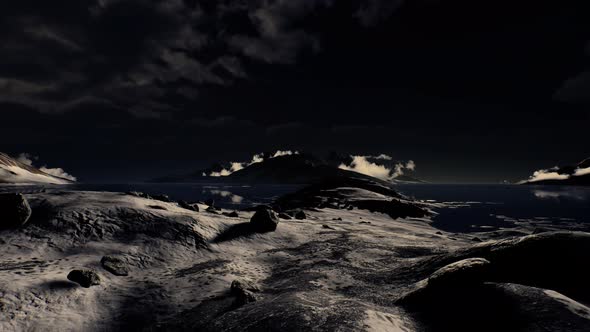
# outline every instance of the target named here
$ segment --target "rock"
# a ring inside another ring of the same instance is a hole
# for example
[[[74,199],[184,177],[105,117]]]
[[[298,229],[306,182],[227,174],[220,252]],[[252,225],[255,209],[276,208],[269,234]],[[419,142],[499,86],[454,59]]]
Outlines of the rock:
[[[483,242],[480,238],[476,237],[474,237],[473,236],[472,241],[477,242]]]
[[[298,220],[303,220],[307,218],[307,217],[304,211],[302,210],[297,211],[294,215],[294,218]]]
[[[8,229],[23,226],[30,218],[32,211],[26,198],[21,194],[0,194],[0,230]]]
[[[450,296],[454,293],[460,293],[474,286],[482,284],[488,275],[487,274],[490,268],[490,262],[482,258],[469,258],[448,265],[434,272],[430,277],[425,280],[421,281],[416,285],[416,289],[409,292],[402,296],[397,302],[402,305],[414,306],[426,303],[435,298]]]
[[[258,286],[249,280],[238,279],[236,280],[235,280],[231,283],[230,290],[233,295],[239,295],[241,292],[246,291],[255,292],[259,292],[260,290]]]
[[[278,214],[279,218],[287,220],[291,220],[293,218],[290,215],[284,212],[282,212]]]
[[[185,201],[182,200],[178,202],[178,206],[187,210],[196,211],[194,212],[199,212],[199,208],[197,204],[190,204]]]
[[[163,194],[161,195],[156,195],[152,197],[152,199],[157,200],[164,202],[168,202],[168,203],[172,202],[168,195]]]
[[[250,224],[254,230],[260,232],[264,232],[275,231],[279,223],[279,219],[277,215],[273,210],[267,209],[259,209],[250,220]]]
[[[126,194],[131,196],[143,198],[147,199],[151,199],[153,198],[149,195],[142,192],[134,191],[130,191],[126,193]]]
[[[95,285],[100,285],[101,281],[99,275],[95,271],[91,270],[83,269],[85,270],[74,270],[70,272],[67,276],[68,279],[79,284],[79,285],[83,287],[88,288]]]
[[[336,218],[331,219],[333,220],[336,221],[340,221],[344,220],[340,217]]]
[[[439,231],[438,230],[435,234],[439,235],[443,235],[443,233]]]
[[[236,297],[234,301],[234,305],[235,307],[239,307],[249,303],[255,302],[257,301],[257,297],[251,292],[246,290],[247,291],[240,292]]]
[[[219,209],[213,206],[209,206],[206,210],[206,212],[217,214],[218,214]]]
[[[229,217],[233,218],[237,218],[239,217],[239,213],[238,215],[237,211],[234,211],[230,212],[224,212],[223,215]]]
[[[101,260],[101,264],[105,270],[106,270],[117,276],[128,276],[129,270],[127,263],[121,259],[113,256],[104,256]]]
[[[257,297],[255,296],[254,292],[259,292],[260,290],[257,285],[256,285],[250,281],[246,280],[234,280],[231,285],[230,290],[231,294],[235,296],[234,305],[236,307],[242,306],[248,303],[257,301]]]
[[[322,225],[322,228],[327,229],[334,230],[334,228],[330,226],[326,225]]]

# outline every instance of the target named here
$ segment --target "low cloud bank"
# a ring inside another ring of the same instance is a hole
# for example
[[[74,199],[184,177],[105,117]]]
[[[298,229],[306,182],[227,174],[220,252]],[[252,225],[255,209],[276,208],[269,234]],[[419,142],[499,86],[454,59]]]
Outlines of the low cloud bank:
[[[351,156],[352,160],[349,164],[341,163],[338,168],[342,169],[352,171],[388,181],[392,180],[404,174],[405,171],[414,171],[416,167],[415,162],[411,160],[406,162],[399,162],[392,165],[387,165],[382,162],[385,161],[391,161],[394,159],[388,155],[382,154],[377,156],[363,156],[361,155]]]
[[[50,175],[57,177],[75,182],[78,179],[72,175],[67,173],[61,168],[50,168],[45,165],[41,167],[40,166],[39,170]],[[18,156],[17,160],[22,163],[29,166],[34,166],[34,161],[38,160],[38,157],[25,153],[23,153]]]
[[[560,173],[558,167],[548,169],[535,171],[532,176],[528,177],[530,178],[519,183],[531,183],[548,180],[567,180],[573,177],[588,175],[590,174],[590,167],[584,168],[576,168],[572,174],[564,173]]]
[[[228,176],[235,172],[240,170],[253,164],[262,162],[267,159],[270,159],[278,157],[292,155],[296,155],[300,153],[298,151],[282,150],[277,150],[277,151],[267,157],[266,157],[264,153],[255,154],[250,161],[246,162],[230,162],[230,166],[228,168],[224,168],[220,171],[213,171],[208,174],[204,173],[203,172],[203,176],[217,177],[221,177]]]

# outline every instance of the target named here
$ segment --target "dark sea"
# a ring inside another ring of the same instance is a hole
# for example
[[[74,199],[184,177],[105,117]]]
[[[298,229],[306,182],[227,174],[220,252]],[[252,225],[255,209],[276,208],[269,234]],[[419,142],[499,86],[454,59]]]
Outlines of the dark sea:
[[[417,199],[437,203],[444,203],[444,207],[433,209],[438,214],[433,217],[433,226],[447,232],[476,232],[506,228],[516,227],[523,223],[556,227],[583,229],[587,226],[590,231],[590,188],[576,187],[498,185],[405,184],[396,186],[397,190],[406,195]],[[285,194],[295,191],[302,187],[295,185],[243,185],[222,183],[176,184],[79,184],[64,186],[0,186],[0,192],[20,192],[27,193],[49,190],[109,191],[114,192],[140,191],[152,195],[165,194],[174,200],[183,200],[191,202],[214,200],[216,206],[229,209],[239,209],[258,204],[268,203]]]

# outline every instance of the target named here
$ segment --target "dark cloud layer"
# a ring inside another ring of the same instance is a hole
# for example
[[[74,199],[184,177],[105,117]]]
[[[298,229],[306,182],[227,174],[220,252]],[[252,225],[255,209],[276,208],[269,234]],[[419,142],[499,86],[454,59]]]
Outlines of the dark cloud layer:
[[[546,162],[574,161],[590,154],[584,137],[590,114],[587,46],[590,39],[590,27],[583,8],[576,3],[549,3],[535,1],[397,0],[60,0],[52,1],[24,0],[0,3],[0,117],[0,149],[10,153],[29,152],[91,178],[100,162],[117,172],[145,166],[134,174],[165,173],[160,162],[172,168],[187,167],[217,159],[239,159],[270,148],[321,151],[337,150],[357,154],[389,153],[400,159],[416,159],[425,178],[448,180],[500,180],[506,177],[518,178]]]

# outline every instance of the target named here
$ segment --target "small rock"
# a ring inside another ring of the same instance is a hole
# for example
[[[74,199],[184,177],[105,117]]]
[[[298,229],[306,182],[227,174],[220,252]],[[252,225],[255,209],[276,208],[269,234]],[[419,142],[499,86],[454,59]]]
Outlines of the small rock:
[[[142,192],[134,191],[130,191],[126,193],[128,195],[142,198],[151,199],[153,199],[149,195]]]
[[[129,272],[129,269],[126,262],[119,258],[112,256],[104,256],[101,260],[101,264],[105,270],[106,270],[117,276],[127,276]]]
[[[190,204],[185,201],[182,200],[178,202],[179,207],[189,210],[197,212],[199,212],[199,208],[197,204]]]
[[[256,231],[260,232],[264,232],[275,231],[279,223],[279,219],[277,215],[273,210],[267,209],[259,209],[250,220],[251,225]]]
[[[439,231],[438,230],[435,234],[439,235],[443,235],[443,233]]]
[[[322,228],[327,229],[334,230],[334,228],[330,226],[326,225],[322,225]]]
[[[483,242],[480,238],[476,237],[475,237],[471,239],[473,240],[471,241],[478,242]]]
[[[238,212],[237,211],[233,211],[231,212],[224,212],[223,215],[229,217],[234,218],[238,218],[239,216]]]
[[[213,206],[209,206],[206,210],[206,212],[218,214],[219,209],[217,209],[217,208]]]
[[[0,230],[8,229],[23,226],[30,218],[32,211],[26,198],[21,194],[0,194]]]
[[[260,290],[258,286],[252,282],[247,280],[241,280],[237,279],[239,280],[235,280],[231,283],[230,290],[233,295],[237,295],[242,292],[244,291],[259,292]]]
[[[250,303],[255,302],[257,301],[257,297],[252,292],[245,290],[237,295],[234,301],[234,306],[238,307]]]
[[[161,194],[163,195],[156,195],[152,197],[152,199],[157,200],[164,202],[172,202],[168,195]]]
[[[278,216],[282,219],[290,220],[293,218],[290,215],[284,212],[280,212]]]
[[[231,285],[230,290],[231,294],[235,296],[234,306],[238,307],[253,302],[258,301],[254,293],[259,291],[259,288],[253,283],[249,281],[245,280],[234,280]]]
[[[333,220],[336,221],[340,221],[344,220],[340,217],[336,218],[331,219]]]
[[[101,281],[99,276],[96,272],[92,270],[88,270],[84,269],[85,270],[73,270],[67,275],[67,279],[77,283],[81,286],[87,288],[96,285],[100,285]]]
[[[294,219],[303,220],[307,218],[307,217],[304,211],[302,210],[300,210],[296,212],[294,216],[296,218]]]

